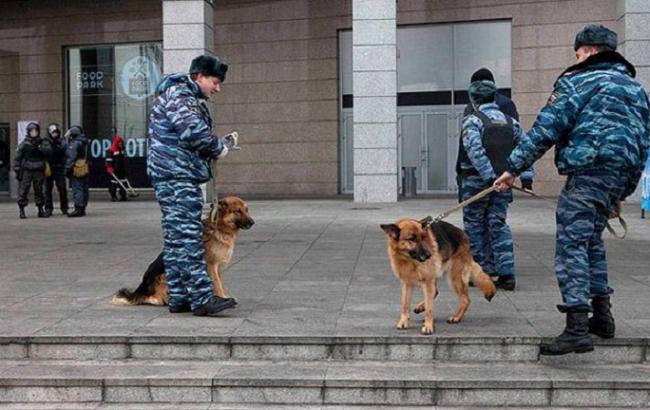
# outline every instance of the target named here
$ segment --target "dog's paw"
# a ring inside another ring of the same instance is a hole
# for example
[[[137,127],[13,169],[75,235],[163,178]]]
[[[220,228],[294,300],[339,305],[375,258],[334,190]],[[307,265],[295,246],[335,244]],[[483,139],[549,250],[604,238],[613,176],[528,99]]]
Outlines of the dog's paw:
[[[424,323],[421,329],[421,334],[425,335],[429,335],[433,334],[434,330],[434,328],[433,324],[428,325],[428,324]]]
[[[397,329],[402,330],[408,329],[409,327],[409,320],[407,319],[402,319],[396,324]]]
[[[413,311],[415,314],[419,314],[423,312],[424,312],[425,309],[424,306],[421,306],[419,305],[415,307]]]
[[[461,319],[461,318],[453,316],[452,316],[448,318],[447,322],[451,324],[455,324],[460,323]]]

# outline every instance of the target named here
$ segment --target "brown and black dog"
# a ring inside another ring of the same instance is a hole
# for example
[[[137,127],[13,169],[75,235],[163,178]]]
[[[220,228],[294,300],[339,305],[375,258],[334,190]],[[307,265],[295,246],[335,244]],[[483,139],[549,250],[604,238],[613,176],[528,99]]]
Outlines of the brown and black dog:
[[[212,280],[215,295],[225,298],[230,297],[223,284],[222,275],[231,260],[235,245],[236,236],[241,229],[247,230],[253,226],[254,220],[250,217],[247,204],[240,198],[230,196],[218,201],[217,221],[210,217],[203,219],[203,239],[205,251],[205,257],[208,273]],[[155,261],[151,263],[144,275],[141,283],[134,292],[124,288],[116,292],[112,299],[112,304],[123,305],[137,305],[141,304],[162,305],[168,304],[167,282],[164,270],[163,254],[161,253]]]
[[[402,299],[400,319],[397,325],[397,329],[407,329],[409,325],[410,301],[412,288],[419,287],[423,290],[424,298],[414,309],[415,313],[425,312],[424,322],[421,330],[421,334],[432,334],[434,330],[434,298],[438,295],[437,282],[447,271],[450,286],[459,298],[459,306],[455,313],[448,319],[448,323],[457,323],[462,320],[470,304],[468,285],[470,278],[479,287],[486,299],[490,301],[496,292],[495,285],[489,277],[473,259],[470,252],[469,239],[461,229],[442,221],[430,224],[428,219],[421,220],[403,219],[393,224],[380,225],[388,237],[388,254],[393,272],[401,282]]]

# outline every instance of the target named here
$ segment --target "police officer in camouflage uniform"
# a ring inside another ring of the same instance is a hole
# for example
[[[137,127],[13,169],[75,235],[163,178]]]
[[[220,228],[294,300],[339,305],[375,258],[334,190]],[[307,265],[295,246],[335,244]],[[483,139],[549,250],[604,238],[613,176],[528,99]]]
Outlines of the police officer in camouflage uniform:
[[[495,96],[495,102],[502,113],[519,122],[519,115],[515,103],[508,97],[500,93],[497,88]],[[496,84],[493,73],[487,68],[483,67],[475,71],[470,78],[470,84],[477,81],[482,81],[484,80],[494,82]],[[459,188],[459,202],[462,202],[462,194],[460,188],[461,184],[460,181],[462,169],[461,170],[460,162],[461,158],[458,156],[456,166],[457,180]],[[524,175],[523,179],[521,179],[521,184],[524,189],[532,190],[532,179],[525,179],[529,175]],[[463,119],[474,112],[474,107],[471,101],[466,106],[463,113]],[[462,146],[462,137],[459,140],[459,153]]]
[[[59,194],[61,212],[67,215],[68,207],[68,202],[66,180],[64,169],[65,165],[65,158],[67,147],[67,141],[63,138],[59,124],[53,123],[48,125],[46,138],[52,146],[52,153],[49,159],[51,170],[51,175],[45,179],[45,209],[47,216],[51,216],[53,211],[53,189],[55,184]]]
[[[19,182],[18,197],[19,215],[20,219],[26,219],[25,210],[24,210],[28,203],[28,197],[30,186],[33,186],[35,201],[38,211],[38,217],[46,217],[48,216],[43,207],[45,203],[43,192],[43,185],[45,178],[44,174],[46,166],[46,162],[52,151],[51,146],[48,140],[41,138],[40,133],[40,126],[34,122],[30,122],[26,128],[26,136],[17,149],[14,165],[14,171]]]
[[[210,160],[225,156],[230,148],[236,147],[236,141],[231,138],[217,138],[212,132],[212,120],[205,100],[220,91],[221,84],[225,79],[227,65],[214,56],[204,55],[195,58],[191,63],[189,74],[172,74],[163,79],[157,90],[158,94],[151,111],[148,144],[147,171],[153,185],[162,213],[162,224],[164,240],[164,256],[169,296],[169,310],[173,313],[192,311],[197,316],[212,316],[236,304],[234,299],[224,299],[214,295],[212,281],[207,274],[202,237],[202,221],[203,196],[200,184],[211,180]]]
[[[473,258],[489,275],[496,278],[496,286],[505,290],[514,290],[515,284],[514,260],[512,234],[506,220],[508,208],[513,199],[512,192],[493,192],[463,208],[464,229],[469,238]],[[468,91],[473,108],[472,113],[464,118],[462,129],[462,145],[459,151],[459,167],[461,199],[466,200],[492,185],[497,176],[484,145],[484,131],[489,124],[485,124],[486,121],[512,128],[514,143],[518,142],[522,134],[521,128],[516,120],[505,115],[495,102],[496,90],[495,82],[488,80],[479,80],[471,83]],[[532,169],[522,174],[522,179],[533,181]]]
[[[564,71],[555,83],[554,90],[531,129],[512,153],[508,162],[508,169],[494,184],[501,190],[507,190],[516,176],[544,154],[551,146],[555,145],[555,160],[559,173],[568,177],[559,198],[556,215],[557,232],[556,236],[555,271],[564,302],[557,308],[566,315],[566,326],[562,334],[549,343],[541,345],[541,355],[558,355],[573,352],[579,353],[593,350],[593,341],[589,332],[608,339],[615,335],[615,322],[610,310],[610,295],[604,243],[601,236],[608,217],[620,212],[620,203],[636,189],[650,145],[648,126],[650,122],[649,100],[646,91],[635,79],[636,69],[617,52],[617,34],[601,25],[588,25],[576,35],[574,47],[578,63]]]

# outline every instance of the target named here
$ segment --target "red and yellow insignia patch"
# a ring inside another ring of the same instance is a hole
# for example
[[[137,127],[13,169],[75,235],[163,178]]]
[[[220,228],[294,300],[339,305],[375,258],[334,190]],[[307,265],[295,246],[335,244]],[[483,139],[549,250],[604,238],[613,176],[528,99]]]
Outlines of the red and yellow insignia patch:
[[[557,100],[560,96],[562,94],[558,93],[560,92],[554,91],[549,97],[547,101],[547,105],[554,105]]]

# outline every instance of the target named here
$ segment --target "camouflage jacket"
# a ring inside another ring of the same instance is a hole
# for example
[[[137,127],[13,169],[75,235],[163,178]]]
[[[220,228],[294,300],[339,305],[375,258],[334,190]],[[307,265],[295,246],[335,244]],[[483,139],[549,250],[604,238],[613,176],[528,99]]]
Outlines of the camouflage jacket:
[[[460,161],[460,167],[461,171],[476,170],[486,183],[498,177],[497,176],[487,155],[483,143],[482,136],[484,125],[478,116],[471,114],[464,117],[462,128],[462,142],[470,162],[464,161]],[[506,117],[495,102],[479,105],[478,109],[495,122],[506,123]],[[515,144],[518,144],[522,135],[522,130],[518,122],[513,118],[513,123]],[[521,175],[521,179],[533,180],[533,171],[532,168]]]
[[[163,79],[157,90],[158,96],[152,107],[149,120],[147,163],[147,172],[152,182],[170,180],[186,180],[200,183],[208,181],[211,177],[209,160],[217,156],[222,152],[224,145],[222,139],[217,139],[212,133],[212,120],[198,85],[185,74],[173,74]]]
[[[650,120],[649,103],[647,93],[635,79],[636,69],[617,52],[601,52],[566,70],[556,81],[553,92],[532,127],[512,153],[508,162],[508,170],[516,175],[543,155],[551,146],[555,145],[555,162],[560,174],[564,175],[598,171],[629,173],[631,181],[625,192],[625,197],[633,192],[641,175],[650,144],[649,132]]]

